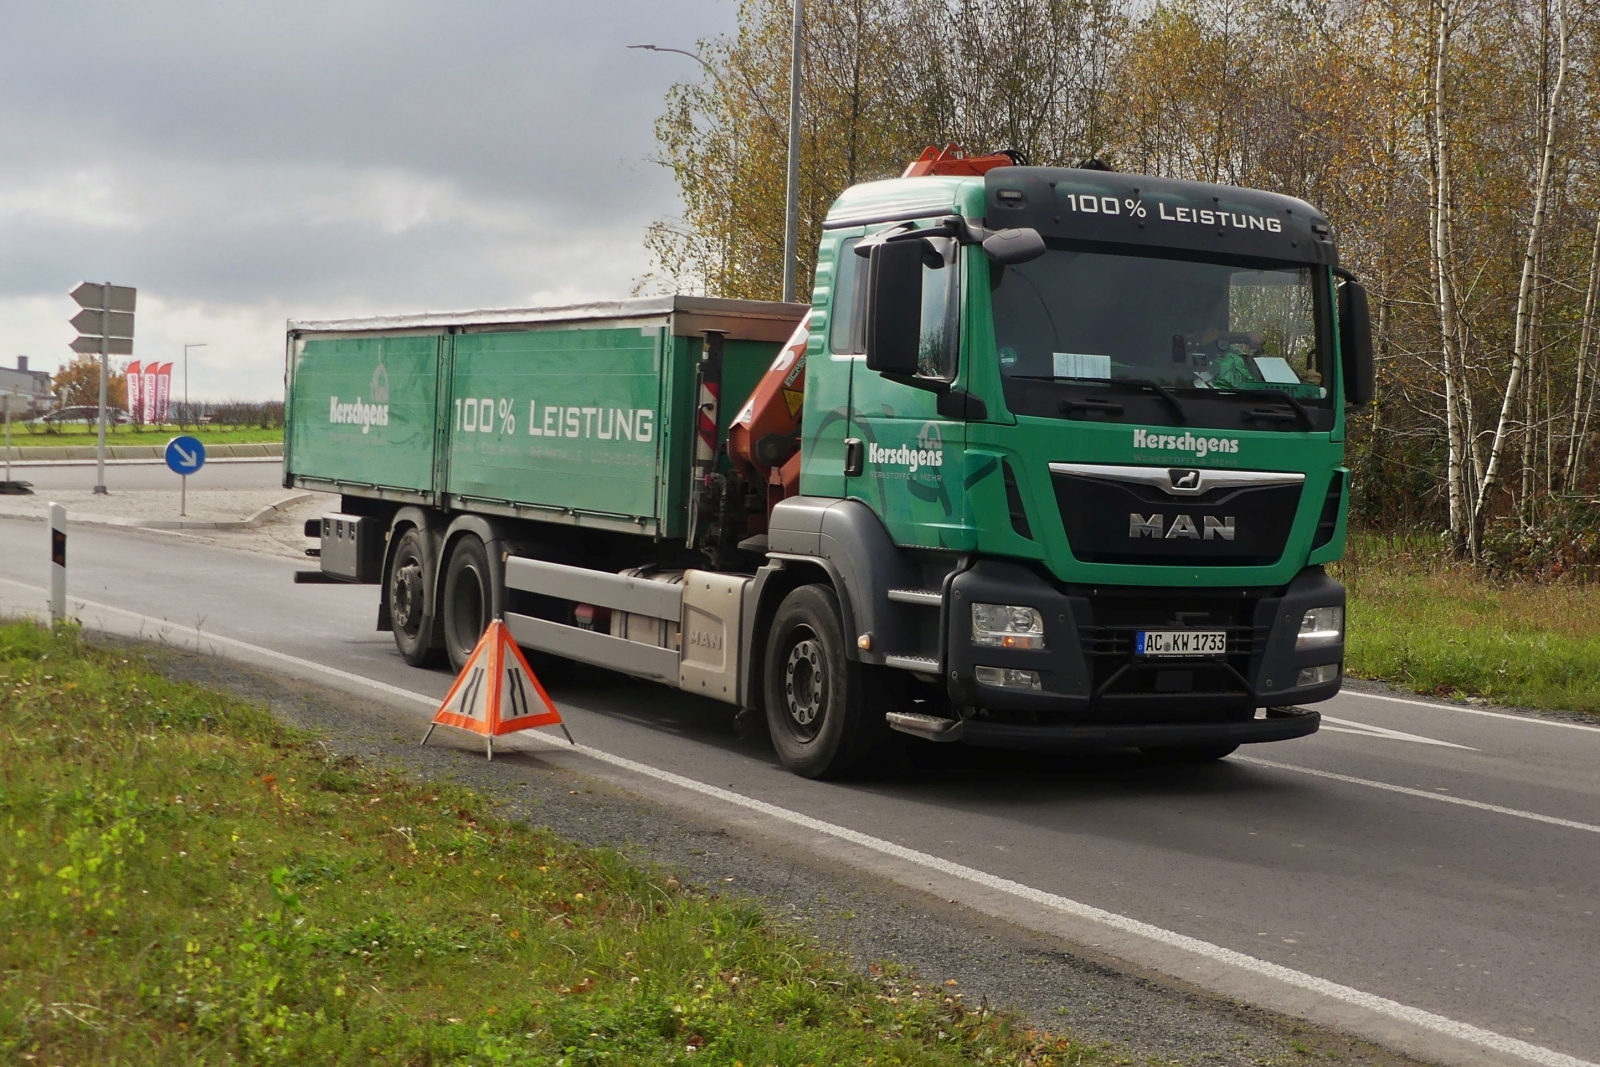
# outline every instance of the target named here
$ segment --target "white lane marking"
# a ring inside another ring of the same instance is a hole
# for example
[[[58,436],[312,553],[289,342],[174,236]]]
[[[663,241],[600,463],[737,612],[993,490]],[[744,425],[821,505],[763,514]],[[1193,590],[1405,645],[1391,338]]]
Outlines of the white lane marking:
[[[561,751],[573,751],[603,763],[839,839],[906,862],[1053,909],[1072,916],[1153,941],[1433,1032],[1547,1067],[1600,1067],[1595,1063],[1378,996],[992,874],[601,750],[525,731],[521,735]],[[365,685],[433,707],[440,702],[435,698],[264,647],[103,604],[78,600],[81,605],[131,618],[152,625]],[[1590,829],[1600,828],[1515,811],[1322,772],[1311,773],[1418,795]],[[43,593],[43,589],[0,578],[0,582]],[[1246,757],[1243,761],[1303,770]]]
[[[1344,690],[1340,695],[1356,698],[1377,700],[1435,710],[1441,710],[1532,724],[1600,733],[1600,727],[1534,716],[1491,711],[1458,704],[1448,704],[1397,697],[1355,690]]]
[[[1600,825],[1571,820],[1444,794],[1295,765],[1287,764],[1252,756],[1230,756],[1232,761],[1300,773],[1322,778],[1476,809],[1589,832],[1600,833]]]
[[[1373,725],[1331,716],[1324,713],[1321,718],[1323,730],[1365,736],[1474,751],[1472,747]],[[1327,726],[1328,723],[1340,724],[1336,726]]]

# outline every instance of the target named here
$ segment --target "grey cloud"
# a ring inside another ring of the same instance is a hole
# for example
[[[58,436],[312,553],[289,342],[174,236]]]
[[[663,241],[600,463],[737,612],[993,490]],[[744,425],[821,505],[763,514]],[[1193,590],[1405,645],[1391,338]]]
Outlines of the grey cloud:
[[[306,316],[524,303],[536,294],[621,295],[647,265],[640,245],[645,225],[677,206],[670,175],[647,161],[665,88],[699,73],[687,58],[625,51],[640,40],[689,47],[696,38],[732,29],[733,0],[588,3],[194,3],[8,4],[0,58],[0,299],[54,295],[84,276],[135,284],[173,307],[215,307],[218,318],[271,307]],[[282,340],[262,335],[239,360],[256,363]]]

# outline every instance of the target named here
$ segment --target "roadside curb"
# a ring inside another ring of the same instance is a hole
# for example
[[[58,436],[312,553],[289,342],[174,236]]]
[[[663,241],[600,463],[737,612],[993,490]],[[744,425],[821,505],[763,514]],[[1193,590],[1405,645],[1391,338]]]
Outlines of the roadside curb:
[[[76,467],[94,467],[97,463],[97,459],[35,459],[31,457],[23,460],[12,459],[10,465],[14,470],[47,467],[57,468]],[[208,454],[205,466],[221,464],[260,464],[278,462],[282,457],[273,456],[216,457]],[[107,458],[106,467],[133,466],[165,466],[164,457],[146,458],[120,459]],[[29,452],[38,451],[30,448]]]
[[[245,519],[212,521],[184,519],[137,519],[81,513],[69,513],[68,524],[102,526],[128,529],[237,531],[257,528],[287,508],[299,503],[314,499],[316,494],[303,492],[288,495],[257,510]],[[39,514],[0,511],[0,517],[39,521],[44,521],[46,516]]]
[[[97,448],[93,446],[13,446],[8,450],[12,463],[28,460],[93,460],[97,458]],[[218,444],[206,446],[207,459],[228,458],[281,458],[283,453],[282,443],[264,442],[262,443]],[[118,460],[163,460],[165,445],[107,445],[106,458]]]

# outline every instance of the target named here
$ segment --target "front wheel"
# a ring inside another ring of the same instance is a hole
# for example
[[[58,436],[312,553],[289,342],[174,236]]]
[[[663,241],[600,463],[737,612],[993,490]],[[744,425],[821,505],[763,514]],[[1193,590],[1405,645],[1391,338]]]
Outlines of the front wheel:
[[[876,734],[868,722],[860,666],[847,658],[838,604],[833,591],[822,585],[806,585],[791,591],[778,607],[769,632],[764,667],[765,706],[770,734],[780,761],[793,772],[807,778],[830,778],[845,773],[867,753]]]

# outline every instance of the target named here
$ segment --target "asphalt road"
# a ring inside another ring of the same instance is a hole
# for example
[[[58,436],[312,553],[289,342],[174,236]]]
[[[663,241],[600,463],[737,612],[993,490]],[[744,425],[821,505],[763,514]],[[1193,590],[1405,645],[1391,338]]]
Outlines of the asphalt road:
[[[1444,1063],[1600,1062],[1600,1014],[1594,1010],[1600,923],[1600,728],[1349,692],[1321,707],[1333,720],[1314,738],[1247,749],[1215,766],[1170,769],[1118,754],[1064,756],[928,747],[877,779],[843,784],[807,782],[781,770],[765,740],[740,741],[729,727],[732,707],[602,673],[552,691],[583,751],[540,755],[737,825],[787,836],[794,844],[1213,990],[1375,1038]],[[327,676],[358,689],[370,678],[423,719],[452,682],[448,673],[407,668],[387,635],[375,632],[376,587],[291,586],[292,562],[188,543],[182,536],[81,529],[70,540],[71,596],[233,639],[219,651]],[[38,608],[45,579],[44,531],[38,523],[0,523],[0,609]],[[91,606],[80,610],[87,624],[154,635],[154,625]],[[439,743],[475,750],[474,740],[441,730]]]

